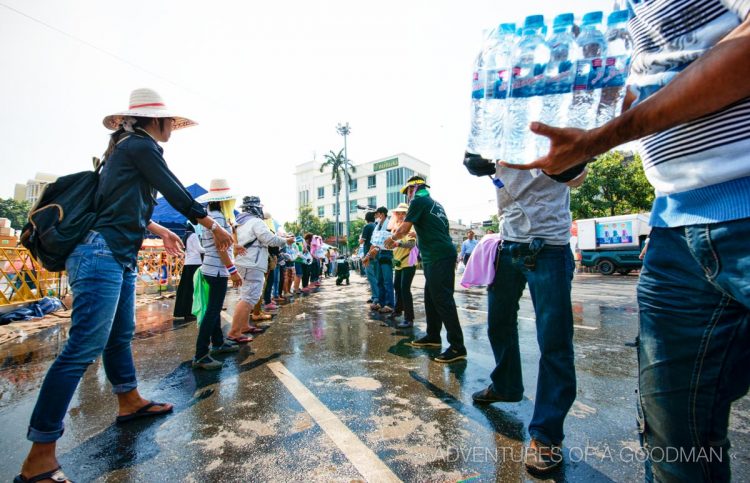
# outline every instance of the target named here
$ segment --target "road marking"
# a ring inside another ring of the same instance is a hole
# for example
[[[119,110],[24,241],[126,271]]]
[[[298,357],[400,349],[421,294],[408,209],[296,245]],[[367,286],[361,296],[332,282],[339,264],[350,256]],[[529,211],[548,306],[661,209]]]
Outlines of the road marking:
[[[572,326],[575,328],[587,330],[598,330],[598,327],[594,327],[575,324]],[[458,310],[468,312],[477,312],[486,313],[486,310],[470,309],[461,307],[457,307]],[[470,323],[461,322],[462,327],[467,327],[469,326],[480,325],[486,322],[483,321],[476,322]],[[535,318],[522,316],[518,316],[518,320],[522,320],[531,322],[535,322]]]
[[[267,364],[276,377],[280,380],[303,407],[356,468],[367,482],[402,482],[379,457],[359,439],[356,435],[280,362],[272,362]]]

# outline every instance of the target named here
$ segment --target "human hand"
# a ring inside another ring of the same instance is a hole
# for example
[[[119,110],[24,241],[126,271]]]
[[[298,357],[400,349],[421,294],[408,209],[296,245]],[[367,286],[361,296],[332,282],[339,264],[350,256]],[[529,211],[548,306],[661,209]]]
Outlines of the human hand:
[[[234,247],[236,254],[242,256],[246,255],[247,251],[247,250],[244,246],[237,244],[235,244]]]
[[[181,239],[174,232],[167,230],[162,236],[162,240],[164,244],[164,247],[167,254],[173,256],[182,256],[184,252],[184,246]]]
[[[530,126],[531,131],[538,135],[546,136],[550,141],[550,150],[546,155],[529,164],[522,165],[512,164],[503,161],[499,162],[504,167],[522,170],[541,169],[545,174],[556,175],[583,163],[591,161],[593,157],[602,153],[595,146],[593,140],[593,132],[575,128],[557,128],[538,122],[533,122]]]
[[[212,232],[215,242],[218,251],[224,251],[231,247],[234,241],[232,235],[228,233],[225,229],[219,226]]]
[[[234,288],[240,287],[242,284],[242,280],[240,276],[237,272],[233,272],[230,276],[231,281]]]
[[[393,248],[396,244],[395,240],[392,238],[387,238],[384,242],[384,246],[389,249]]]
[[[288,236],[290,237],[286,237],[287,244],[288,243],[294,243],[295,239],[295,237],[293,236]]]

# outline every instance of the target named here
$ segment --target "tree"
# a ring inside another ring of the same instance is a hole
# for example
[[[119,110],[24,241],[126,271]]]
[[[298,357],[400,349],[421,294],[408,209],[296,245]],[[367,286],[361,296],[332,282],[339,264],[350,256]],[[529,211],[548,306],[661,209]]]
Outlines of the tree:
[[[31,208],[31,203],[27,201],[19,202],[11,198],[5,199],[0,199],[0,218],[6,218],[10,220],[11,226],[15,229],[21,229],[28,221],[28,215]]]
[[[611,151],[599,156],[595,162],[589,165],[589,173],[585,182],[578,188],[571,190],[571,211],[574,219],[580,219],[628,214],[649,211],[654,198],[654,192],[644,173],[640,158],[637,154],[632,154],[619,151]]]
[[[290,234],[303,235],[309,232],[325,238],[331,234],[332,230],[331,222],[326,219],[321,219],[313,214],[312,206],[308,205],[300,206],[297,220],[293,222],[285,222],[284,227],[285,231]]]
[[[339,200],[342,181],[342,177],[347,179],[348,175],[356,173],[356,168],[348,162],[347,164],[342,149],[337,153],[331,150],[329,153],[324,155],[326,160],[320,165],[320,173],[324,172],[327,167],[331,167],[331,180],[334,181],[336,202],[335,217],[335,230],[338,244],[339,233],[338,232],[340,209],[340,204]],[[344,209],[349,210],[348,206]]]
[[[491,230],[495,233],[499,233],[499,218],[498,214],[494,214],[489,218],[492,222],[491,226],[483,227],[485,231]]]
[[[350,230],[351,234],[347,241],[349,249],[349,253],[356,254],[359,246],[359,239],[363,228],[366,224],[364,220],[360,219],[356,219],[351,222]]]

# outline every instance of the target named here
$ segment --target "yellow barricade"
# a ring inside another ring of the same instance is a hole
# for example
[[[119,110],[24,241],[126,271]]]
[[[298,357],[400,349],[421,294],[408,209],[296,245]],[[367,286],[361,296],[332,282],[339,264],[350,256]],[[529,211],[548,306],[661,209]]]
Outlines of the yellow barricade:
[[[0,306],[22,304],[39,300],[46,296],[62,297],[67,293],[68,288],[66,273],[56,273],[45,270],[31,255],[25,248],[12,248],[0,247]]]

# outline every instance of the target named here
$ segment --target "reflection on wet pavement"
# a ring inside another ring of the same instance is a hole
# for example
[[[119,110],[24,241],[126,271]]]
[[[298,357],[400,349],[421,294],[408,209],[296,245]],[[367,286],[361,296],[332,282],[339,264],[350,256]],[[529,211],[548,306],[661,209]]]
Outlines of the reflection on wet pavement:
[[[521,302],[519,329],[526,396],[520,403],[474,406],[470,395],[488,384],[494,361],[486,336],[486,295],[482,289],[461,290],[455,295],[469,353],[468,362],[445,366],[430,361],[427,356],[439,351],[415,349],[405,344],[423,330],[423,277],[415,278],[416,329],[401,332],[367,310],[364,280],[354,275],[350,287],[337,287],[328,280],[318,293],[283,307],[266,332],[238,353],[225,356],[222,372],[195,372],[189,367],[196,336],[196,324],[172,321],[170,300],[160,301],[138,308],[138,333],[133,345],[142,393],[153,399],[175,403],[174,415],[115,427],[115,402],[100,362],[94,363],[81,383],[65,422],[66,431],[58,446],[63,467],[77,481],[352,481],[398,479],[405,481],[537,481],[523,469],[522,457],[533,406],[538,358],[533,308],[527,296]],[[549,478],[555,481],[632,481],[642,479],[634,411],[637,368],[634,349],[625,345],[637,335],[636,276],[578,275],[573,290],[578,397],[566,421],[565,462],[562,471]],[[44,372],[63,346],[68,327],[62,325],[15,344],[0,345],[0,422],[2,426],[0,479],[7,482],[16,473],[29,444],[25,439],[26,427]],[[730,434],[736,458],[732,467],[736,481],[750,480],[747,451],[750,446],[750,405],[745,397],[733,409]],[[231,313],[237,293],[230,289],[226,305]]]

